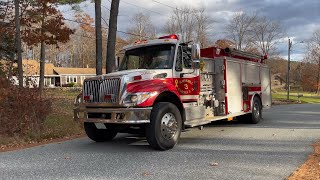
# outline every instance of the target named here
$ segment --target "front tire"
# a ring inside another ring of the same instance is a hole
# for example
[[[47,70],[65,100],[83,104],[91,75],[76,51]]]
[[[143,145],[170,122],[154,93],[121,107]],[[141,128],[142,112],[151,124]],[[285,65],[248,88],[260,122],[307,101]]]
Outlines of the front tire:
[[[98,129],[94,123],[86,122],[84,124],[84,128],[87,135],[91,140],[98,142],[103,142],[112,140],[117,134],[117,133],[116,129],[109,127],[111,128],[103,129]]]
[[[174,104],[165,102],[160,102],[155,105],[151,112],[150,119],[150,123],[146,127],[146,136],[147,140],[151,147],[158,150],[165,150],[172,149],[178,142],[180,137],[182,126],[182,120],[180,112]]]
[[[249,123],[253,124],[257,124],[262,118],[262,107],[260,99],[258,97],[254,97],[252,105],[252,110],[251,117],[249,121]]]

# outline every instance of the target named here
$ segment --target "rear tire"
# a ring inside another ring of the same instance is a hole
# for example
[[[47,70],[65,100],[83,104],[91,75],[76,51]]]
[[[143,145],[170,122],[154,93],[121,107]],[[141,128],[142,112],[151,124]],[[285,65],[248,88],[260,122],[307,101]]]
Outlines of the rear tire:
[[[262,107],[260,99],[256,96],[253,100],[251,113],[247,114],[237,117],[238,120],[243,123],[254,124],[255,124],[259,123],[262,118]]]
[[[151,147],[158,150],[166,150],[171,149],[178,143],[180,136],[182,128],[182,120],[180,112],[174,104],[165,102],[161,102],[156,104],[153,108],[151,112],[150,119],[150,123],[146,125],[146,136],[147,140]]]
[[[250,115],[251,118],[249,119],[249,123],[253,124],[257,124],[262,118],[262,107],[260,99],[258,97],[254,97],[252,105],[252,113]]]
[[[85,122],[84,124],[84,128],[87,135],[91,140],[98,142],[103,142],[112,140],[117,134],[117,130],[113,128],[110,127],[109,129],[107,126],[107,129],[98,129],[95,125],[94,123],[89,122]]]

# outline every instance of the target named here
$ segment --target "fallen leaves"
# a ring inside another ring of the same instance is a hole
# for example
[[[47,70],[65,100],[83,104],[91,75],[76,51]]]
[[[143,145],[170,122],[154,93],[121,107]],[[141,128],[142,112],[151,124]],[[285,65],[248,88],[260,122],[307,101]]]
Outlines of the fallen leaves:
[[[211,161],[210,166],[218,166],[218,163],[216,162],[212,162]]]
[[[311,155],[309,155],[308,160],[302,165],[286,179],[291,180],[309,179],[311,180],[320,179],[320,141],[313,145],[314,149],[314,153]]]
[[[142,175],[145,176],[150,176],[152,174],[148,172],[143,172]]]

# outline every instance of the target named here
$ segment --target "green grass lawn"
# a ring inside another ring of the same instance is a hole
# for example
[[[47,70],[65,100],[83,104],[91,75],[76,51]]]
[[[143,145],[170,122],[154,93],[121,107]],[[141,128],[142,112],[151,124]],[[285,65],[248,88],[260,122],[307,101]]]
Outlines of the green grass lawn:
[[[298,102],[298,94],[303,94],[302,98],[301,96],[300,99],[301,103],[320,103],[320,96],[315,95],[317,94],[306,92],[299,92],[301,93],[295,92],[290,92],[290,94],[289,99],[294,102]],[[287,92],[281,91],[283,92],[280,92],[272,93],[272,99],[275,100],[286,101],[287,99]]]
[[[46,118],[45,125],[46,133],[42,136],[45,136],[42,138],[59,138],[69,136],[71,136],[83,133],[83,131],[80,123],[74,121],[73,118],[74,98],[80,93],[77,91],[63,91],[56,89],[50,89],[46,91],[47,96],[51,97],[53,100],[52,107],[52,111],[50,115]]]

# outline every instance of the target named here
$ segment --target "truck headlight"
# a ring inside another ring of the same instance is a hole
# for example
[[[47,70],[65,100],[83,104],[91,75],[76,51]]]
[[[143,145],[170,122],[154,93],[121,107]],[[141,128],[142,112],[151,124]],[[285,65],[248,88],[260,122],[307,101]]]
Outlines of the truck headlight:
[[[147,100],[150,96],[150,93],[148,92],[142,92],[144,93],[139,93],[131,94],[127,95],[123,102],[125,103],[123,104],[140,104]]]
[[[138,96],[136,95],[131,95],[130,99],[132,103],[136,103],[138,100]]]

